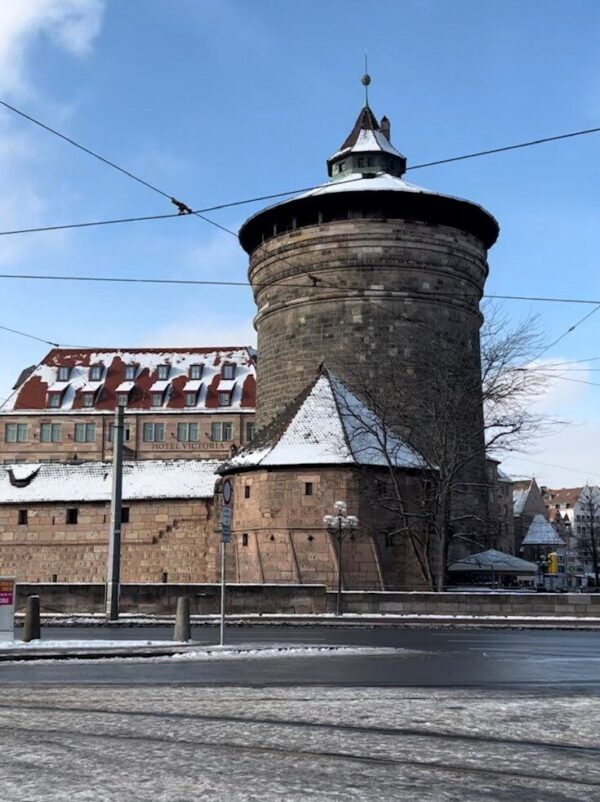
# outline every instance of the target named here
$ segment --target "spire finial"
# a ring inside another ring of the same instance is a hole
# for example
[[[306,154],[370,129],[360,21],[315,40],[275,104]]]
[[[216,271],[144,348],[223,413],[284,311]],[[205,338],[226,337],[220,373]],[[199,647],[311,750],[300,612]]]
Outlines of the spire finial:
[[[368,94],[368,87],[371,82],[371,78],[368,72],[368,66],[367,53],[365,50],[364,56],[365,72],[361,80],[361,82],[365,88],[365,106],[369,107]]]

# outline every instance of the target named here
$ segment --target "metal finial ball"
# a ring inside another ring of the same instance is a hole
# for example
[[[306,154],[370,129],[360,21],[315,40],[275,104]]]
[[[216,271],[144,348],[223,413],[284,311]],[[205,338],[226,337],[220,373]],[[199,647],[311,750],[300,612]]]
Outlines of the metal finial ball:
[[[368,74],[364,74],[361,80],[361,82],[364,86],[368,86],[371,82],[371,78]]]

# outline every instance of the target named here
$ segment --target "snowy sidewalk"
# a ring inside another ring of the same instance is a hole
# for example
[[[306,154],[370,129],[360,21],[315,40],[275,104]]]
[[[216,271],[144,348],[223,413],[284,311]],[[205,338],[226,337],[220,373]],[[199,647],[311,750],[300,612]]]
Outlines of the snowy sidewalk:
[[[291,626],[374,627],[378,626],[391,627],[519,628],[564,629],[579,629],[600,630],[600,616],[538,615],[497,615],[404,613],[398,614],[345,613],[342,617],[331,614],[309,614],[305,615],[283,614],[248,614],[227,615],[227,626],[241,627],[248,626]],[[172,626],[176,618],[172,615],[157,615],[122,613],[118,622],[107,622],[103,614],[49,614],[42,614],[42,626],[47,627],[133,627]],[[216,615],[191,615],[191,625],[218,626],[220,617]],[[17,624],[23,619],[17,614]]]
[[[280,643],[252,644],[210,645],[196,641],[182,642],[164,641],[91,639],[87,640],[46,640],[42,639],[25,643],[21,641],[0,641],[0,662],[61,660],[136,659],[167,658],[193,660],[245,657],[269,657],[304,656],[330,654],[379,654],[407,652],[411,650],[380,647],[363,647],[320,644]]]

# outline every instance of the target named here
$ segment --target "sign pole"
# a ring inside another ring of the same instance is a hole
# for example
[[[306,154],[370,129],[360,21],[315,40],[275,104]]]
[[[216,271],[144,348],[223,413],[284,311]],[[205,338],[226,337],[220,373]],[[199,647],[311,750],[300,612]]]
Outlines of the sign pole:
[[[225,630],[226,588],[226,545],[231,539],[232,504],[233,492],[233,487],[230,479],[225,479],[223,483],[222,492],[223,505],[221,512],[221,583],[220,636],[220,647],[224,646]]]
[[[222,539],[221,544],[221,599],[220,622],[220,647],[224,646],[225,626],[225,608],[226,586],[226,541]]]
[[[123,454],[124,424],[124,406],[118,406],[115,411],[115,415],[113,431],[113,455],[111,507],[106,594],[106,604],[105,613],[107,621],[117,621],[119,616],[121,529]]]

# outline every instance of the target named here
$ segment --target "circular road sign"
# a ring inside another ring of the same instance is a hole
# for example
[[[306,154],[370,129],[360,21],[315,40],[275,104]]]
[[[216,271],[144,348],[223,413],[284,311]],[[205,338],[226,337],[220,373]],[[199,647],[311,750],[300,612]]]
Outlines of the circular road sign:
[[[231,503],[233,492],[231,481],[229,479],[225,479],[223,485],[223,491],[222,489],[223,497],[223,501],[225,505],[229,505]]]

